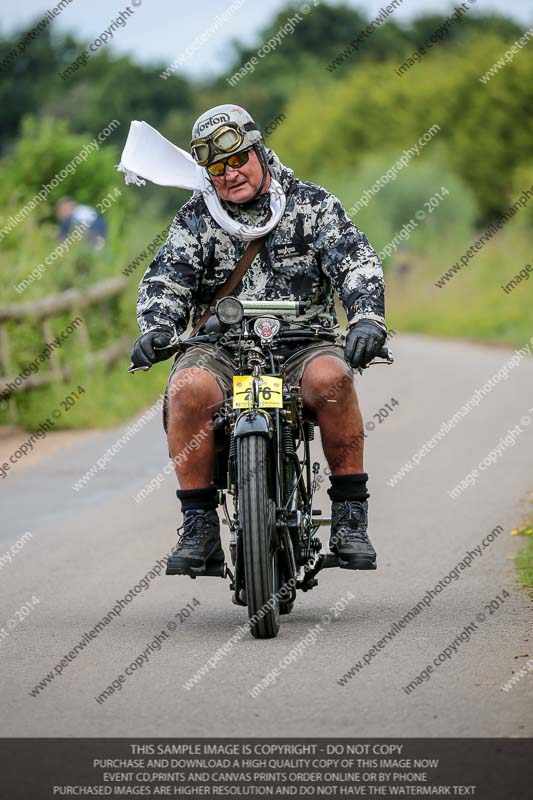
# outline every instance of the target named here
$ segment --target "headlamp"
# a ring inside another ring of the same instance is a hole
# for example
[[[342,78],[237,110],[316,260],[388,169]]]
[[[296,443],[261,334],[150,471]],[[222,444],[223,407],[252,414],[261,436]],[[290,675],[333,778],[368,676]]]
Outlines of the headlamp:
[[[244,315],[244,310],[240,301],[233,297],[225,297],[218,301],[215,308],[215,315],[222,324],[230,326],[240,323]]]

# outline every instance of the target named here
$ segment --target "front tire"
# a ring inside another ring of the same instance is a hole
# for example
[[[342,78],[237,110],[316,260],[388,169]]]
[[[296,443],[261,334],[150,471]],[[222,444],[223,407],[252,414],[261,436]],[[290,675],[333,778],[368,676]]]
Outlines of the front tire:
[[[277,635],[280,625],[279,581],[278,552],[275,548],[275,504],[269,491],[268,472],[268,441],[263,435],[249,434],[239,440],[238,498],[240,523],[242,529],[243,547],[244,576],[251,633],[255,638],[262,639],[273,638]]]

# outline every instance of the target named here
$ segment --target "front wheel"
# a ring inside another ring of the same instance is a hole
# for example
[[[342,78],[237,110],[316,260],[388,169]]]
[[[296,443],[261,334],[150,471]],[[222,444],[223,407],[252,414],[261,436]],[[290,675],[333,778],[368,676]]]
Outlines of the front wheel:
[[[239,439],[238,497],[240,525],[242,530],[243,544],[244,577],[251,632],[254,637],[260,639],[272,638],[277,635],[280,625],[278,552],[275,542],[275,504],[269,491],[268,472],[268,440],[262,435],[250,434]]]

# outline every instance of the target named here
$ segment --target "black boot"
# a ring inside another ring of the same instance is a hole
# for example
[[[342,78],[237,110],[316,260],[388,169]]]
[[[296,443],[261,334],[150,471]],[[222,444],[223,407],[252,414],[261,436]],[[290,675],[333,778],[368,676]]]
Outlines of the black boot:
[[[376,553],[367,535],[367,524],[368,504],[366,500],[344,500],[332,502],[332,518],[331,533],[329,545],[331,551],[336,554],[342,562],[346,562],[347,567],[353,569],[376,569]]]
[[[182,531],[175,549],[168,559],[166,575],[195,573],[200,574],[204,572],[209,561],[209,566],[223,565],[225,558],[220,539],[220,526],[217,511],[212,509],[190,509],[183,512],[183,524],[178,533]]]

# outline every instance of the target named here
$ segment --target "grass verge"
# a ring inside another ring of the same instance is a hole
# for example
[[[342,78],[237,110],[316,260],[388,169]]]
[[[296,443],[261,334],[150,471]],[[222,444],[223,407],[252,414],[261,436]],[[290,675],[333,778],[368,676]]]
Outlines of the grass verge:
[[[518,552],[515,558],[515,563],[519,580],[522,588],[529,591],[530,596],[533,596],[533,504],[525,522],[518,528],[512,531],[513,535],[523,536],[526,540],[524,545]]]
[[[20,397],[18,401],[18,415],[9,419],[9,413],[3,416],[12,424],[17,424],[29,430],[36,430],[48,419],[54,420],[54,430],[93,428],[106,428],[121,424],[157,400],[163,391],[172,362],[155,365],[150,371],[131,374],[127,373],[129,357],[109,368],[94,368],[86,372],[80,367],[69,382],[53,384]]]

